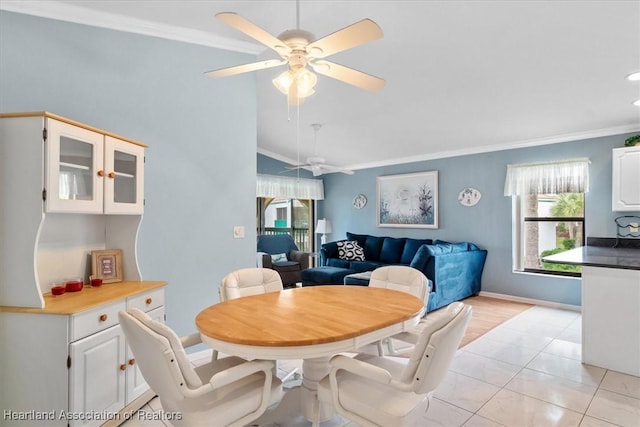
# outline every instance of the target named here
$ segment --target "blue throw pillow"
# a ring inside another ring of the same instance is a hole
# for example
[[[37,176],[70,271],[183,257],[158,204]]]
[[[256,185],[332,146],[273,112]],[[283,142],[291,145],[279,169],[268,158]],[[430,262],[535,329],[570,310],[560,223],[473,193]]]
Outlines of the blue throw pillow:
[[[420,247],[425,244],[432,244],[432,239],[419,239],[407,238],[405,244],[400,261],[401,264],[407,265],[411,263]]]
[[[390,264],[396,264],[400,262],[401,257],[403,249],[404,248],[406,239],[404,238],[396,238],[386,237],[383,241],[379,257],[379,261]]]
[[[368,235],[365,240],[364,253],[367,260],[374,260],[376,261],[380,259],[380,254],[383,242],[386,237],[380,237]]]
[[[348,240],[354,241],[353,240],[357,241],[359,245],[363,248],[365,247],[366,237],[367,239],[368,235],[358,234],[356,234],[349,232],[346,233],[347,239]]]

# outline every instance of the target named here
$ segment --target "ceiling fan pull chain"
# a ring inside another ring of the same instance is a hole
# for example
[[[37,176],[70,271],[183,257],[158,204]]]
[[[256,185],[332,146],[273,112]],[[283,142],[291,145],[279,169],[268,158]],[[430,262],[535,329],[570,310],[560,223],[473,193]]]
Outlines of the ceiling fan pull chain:
[[[297,152],[297,163],[299,166],[300,162],[300,103],[298,102],[296,107],[297,115],[296,126],[297,126],[296,130]],[[297,175],[298,183],[300,180],[300,168],[298,168],[297,171]]]

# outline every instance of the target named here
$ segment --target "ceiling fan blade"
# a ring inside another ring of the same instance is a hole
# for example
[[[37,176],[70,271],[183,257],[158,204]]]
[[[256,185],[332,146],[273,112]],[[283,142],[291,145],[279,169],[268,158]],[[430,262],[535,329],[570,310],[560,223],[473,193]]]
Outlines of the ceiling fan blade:
[[[349,175],[353,175],[355,172],[353,170],[341,168],[338,172],[340,172]]]
[[[216,78],[225,77],[248,72],[270,68],[286,64],[288,62],[284,60],[268,60],[264,61],[246,64],[225,68],[209,71],[205,73],[208,77]]]
[[[354,174],[354,171],[352,170],[336,166],[329,165],[325,164],[323,164],[319,166],[326,171],[324,172],[327,173],[335,173],[337,172],[352,175]]]
[[[291,49],[276,37],[239,15],[232,12],[222,12],[215,15],[216,18],[222,21],[247,35],[277,52],[282,55],[289,53]]]
[[[355,23],[311,43],[307,47],[307,51],[313,58],[322,58],[360,45],[383,37],[382,29],[373,21],[369,19],[364,19]]]
[[[374,92],[382,89],[385,85],[385,80],[375,76],[332,62],[321,60],[310,63],[314,71],[318,73],[347,83],[366,90]]]

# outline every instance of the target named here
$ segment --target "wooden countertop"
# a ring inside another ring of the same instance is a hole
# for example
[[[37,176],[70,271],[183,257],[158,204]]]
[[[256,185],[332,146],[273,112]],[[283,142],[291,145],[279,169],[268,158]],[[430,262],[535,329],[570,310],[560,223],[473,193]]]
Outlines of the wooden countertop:
[[[0,312],[12,312],[42,314],[59,314],[68,315],[78,313],[88,309],[115,301],[134,295],[166,286],[167,282],[161,281],[142,281],[126,282],[104,284],[99,287],[93,287],[85,285],[81,291],[77,292],[68,292],[62,295],[54,296],[49,293],[44,294],[45,307],[43,308],[0,306]]]
[[[32,112],[6,113],[0,113],[0,118],[9,118],[32,117],[41,117],[39,116],[50,118],[95,132],[110,136],[130,143],[144,147],[148,147],[148,145],[139,141],[116,134],[78,122],[74,120],[64,117],[45,111],[34,111]]]

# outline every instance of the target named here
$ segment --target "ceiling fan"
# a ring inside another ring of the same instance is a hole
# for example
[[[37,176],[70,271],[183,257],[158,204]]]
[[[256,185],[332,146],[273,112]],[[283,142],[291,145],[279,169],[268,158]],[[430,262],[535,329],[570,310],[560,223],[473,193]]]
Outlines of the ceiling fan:
[[[312,170],[313,176],[319,176],[328,173],[334,173],[338,172],[350,175],[354,174],[353,170],[326,164],[324,158],[318,156],[317,131],[323,126],[320,124],[311,124],[314,131],[314,141],[315,147],[314,156],[306,158],[306,163],[301,164],[285,168],[288,170],[295,170],[303,168]]]
[[[384,79],[323,59],[329,56],[383,37],[382,29],[372,20],[364,19],[317,40],[312,33],[299,29],[299,0],[296,3],[297,21],[297,29],[284,31],[277,38],[236,13],[228,12],[217,13],[215,17],[256,40],[278,53],[281,58],[245,64],[206,72],[207,76],[214,78],[226,77],[242,73],[271,68],[287,64],[289,69],[273,80],[274,85],[287,96],[289,105],[298,105],[308,96],[314,93],[314,87],[317,81],[316,75],[307,69],[307,64],[316,72],[369,91],[380,91],[385,85]]]

